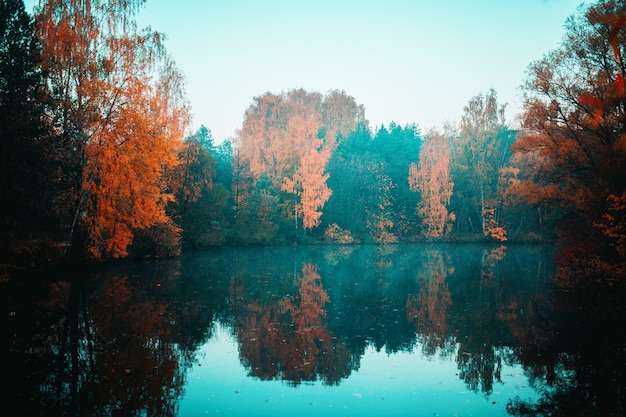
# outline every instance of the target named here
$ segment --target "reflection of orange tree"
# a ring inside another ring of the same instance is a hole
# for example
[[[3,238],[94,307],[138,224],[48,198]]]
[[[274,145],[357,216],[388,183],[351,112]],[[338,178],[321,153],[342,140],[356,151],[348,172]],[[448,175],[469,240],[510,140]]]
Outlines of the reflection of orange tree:
[[[373,258],[376,266],[377,266],[379,273],[384,274],[384,272],[393,266],[393,253],[397,251],[397,246],[393,245],[388,246],[386,245],[378,245],[373,253]]]
[[[286,339],[286,335],[280,325],[280,317],[278,309],[273,305],[263,306],[258,301],[248,305],[245,311],[245,317],[240,324],[238,331],[240,358],[244,366],[249,368],[251,374],[264,380],[268,380],[278,377],[281,372],[281,360],[283,344]]]
[[[94,330],[94,335],[96,378],[88,391],[97,395],[102,407],[128,409],[145,409],[149,414],[174,415],[175,402],[182,392],[183,379],[178,366],[178,356],[172,345],[163,342],[170,339],[171,326],[165,324],[166,307],[151,300],[138,301],[134,299],[126,283],[126,277],[109,280],[105,289],[105,298],[98,294],[98,299],[104,301],[94,305],[91,316]]]
[[[42,314],[47,314],[53,319],[46,332],[41,351],[51,353],[46,357],[50,364],[39,363],[40,368],[50,372],[39,382],[37,394],[30,394],[31,398],[37,397],[37,406],[51,414],[86,415],[107,415],[121,412],[131,415],[174,415],[184,381],[178,365],[178,353],[169,342],[170,325],[165,325],[166,307],[151,300],[138,301],[128,286],[126,277],[117,276],[106,280],[105,285],[95,288],[89,297],[83,283],[63,281],[52,284],[49,293],[31,306]]]
[[[506,255],[506,251],[507,247],[502,245],[496,248],[490,250],[484,249],[483,254],[481,272],[481,278],[485,280],[496,278],[497,268],[499,261],[503,260]]]
[[[557,284],[572,289],[580,285],[603,285],[614,286],[624,282],[626,267],[625,227],[626,175],[626,137],[624,105],[626,101],[624,53],[626,45],[626,21],[624,17],[624,5],[622,1],[606,0],[579,9],[577,13],[569,18],[565,27],[566,33],[560,46],[529,66],[525,90],[524,113],[521,118],[522,132],[512,149],[522,169],[520,177],[513,182],[513,193],[538,209],[544,207],[558,207],[563,217],[559,225],[557,261],[559,267],[556,278]]]
[[[447,338],[448,329],[447,320],[448,309],[452,303],[449,289],[446,281],[447,272],[442,253],[438,250],[426,250],[427,260],[420,273],[418,278],[420,282],[420,294],[408,294],[406,305],[407,318],[409,322],[415,322],[424,350],[429,354],[434,354],[437,348],[442,348]]]
[[[336,384],[350,373],[349,362],[350,356],[343,346],[333,346],[333,336],[325,326],[324,320],[326,316],[324,308],[329,298],[321,284],[317,266],[305,264],[302,270],[302,275],[297,277],[295,281],[298,291],[296,295],[286,297],[278,303],[262,306],[258,301],[248,305],[245,318],[239,330],[240,354],[243,364],[250,369],[250,373],[262,379],[280,378],[296,385],[304,381],[316,381],[318,377],[328,384]]]

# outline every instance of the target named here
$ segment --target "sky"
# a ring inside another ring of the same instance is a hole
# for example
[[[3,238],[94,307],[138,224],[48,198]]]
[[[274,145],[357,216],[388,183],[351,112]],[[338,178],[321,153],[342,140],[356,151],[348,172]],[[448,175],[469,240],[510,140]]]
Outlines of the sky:
[[[193,131],[203,124],[211,130],[216,143],[233,136],[241,127],[245,111],[257,96],[299,88],[324,94],[333,89],[343,90],[365,108],[365,115],[373,128],[392,122],[402,125],[416,123],[424,132],[432,128],[441,128],[444,122],[459,122],[465,106],[471,98],[492,88],[497,91],[499,104],[507,103],[507,120],[514,128],[521,109],[522,95],[519,87],[525,79],[528,65],[557,47],[564,34],[564,22],[575,12],[581,0],[225,0],[148,0],[138,17],[140,27],[149,26],[166,35],[166,48],[186,77],[186,88],[193,115]]]

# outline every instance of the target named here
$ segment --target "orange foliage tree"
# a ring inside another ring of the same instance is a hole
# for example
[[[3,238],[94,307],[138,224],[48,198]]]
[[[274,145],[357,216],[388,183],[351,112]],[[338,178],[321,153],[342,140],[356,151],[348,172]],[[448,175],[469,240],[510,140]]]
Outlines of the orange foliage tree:
[[[322,141],[317,136],[317,125],[312,117],[306,121],[296,118],[294,123],[298,126],[292,139],[304,138],[303,146],[304,150],[293,178],[285,177],[281,189],[289,193],[295,194],[299,199],[294,208],[294,216],[302,218],[304,229],[310,229],[319,225],[322,214],[320,210],[332,194],[326,183],[329,175],[324,173],[326,165],[328,159],[321,150]]]
[[[360,123],[365,123],[363,107],[356,104],[353,98],[341,91],[333,90],[325,97],[318,93],[309,93],[300,88],[279,94],[267,93],[255,99],[244,115],[244,124],[239,132],[236,169],[239,174],[234,189],[236,207],[244,207],[246,199],[252,196],[255,184],[268,178],[271,186],[265,188],[266,194],[281,199],[282,220],[292,219],[297,227],[299,217],[305,229],[310,229],[319,225],[323,208],[331,193],[326,181],[330,177],[325,173],[329,158],[340,140],[348,135]],[[295,198],[290,198],[289,194],[293,194]]]
[[[363,105],[358,105],[353,97],[347,95],[344,91],[332,90],[325,97],[322,104],[322,123],[324,131],[324,147],[329,153],[333,152],[343,139],[347,138],[350,133],[354,131],[359,123],[367,123],[365,116],[365,110]]]
[[[308,93],[300,89],[277,95],[269,93],[255,98],[253,103],[245,113],[243,126],[239,133],[241,158],[248,165],[253,178],[257,180],[265,173],[270,179],[275,188],[279,189],[285,177],[294,173],[302,153],[302,149],[308,135],[315,129],[315,137],[319,128],[319,116],[321,112],[321,96],[316,93]]]
[[[422,219],[423,229],[422,233],[425,238],[435,238],[449,232],[455,219],[454,213],[449,213],[447,207],[450,203],[454,184],[451,179],[450,171],[451,149],[446,137],[435,131],[431,131],[426,135],[425,142],[420,152],[419,165],[410,164],[408,181],[410,189],[420,193],[421,199],[417,207],[417,214]]]
[[[526,93],[523,118],[523,131],[513,149],[527,169],[522,171],[517,191],[521,197],[534,201],[540,198],[560,207],[563,217],[561,235],[568,243],[562,254],[563,265],[577,266],[609,280],[616,274],[603,262],[616,256],[623,260],[624,254],[623,225],[623,202],[626,191],[626,146],[624,76],[626,72],[622,59],[626,48],[625,14],[626,8],[621,1],[604,0],[582,9],[566,22],[566,34],[560,46],[529,66],[529,79],[524,86]],[[583,276],[579,270],[572,275]]]
[[[165,52],[159,33],[138,30],[134,18],[143,1],[137,0],[41,0],[37,20],[37,30],[43,49],[44,71],[53,99],[52,119],[61,139],[70,143],[66,157],[79,161],[80,174],[74,195],[67,198],[74,207],[74,215],[69,234],[70,244],[77,226],[86,231],[86,250],[92,258],[125,256],[134,236],[132,232],[168,222],[164,207],[172,198],[163,181],[163,171],[177,164],[177,148],[188,122],[188,112],[181,75]]]

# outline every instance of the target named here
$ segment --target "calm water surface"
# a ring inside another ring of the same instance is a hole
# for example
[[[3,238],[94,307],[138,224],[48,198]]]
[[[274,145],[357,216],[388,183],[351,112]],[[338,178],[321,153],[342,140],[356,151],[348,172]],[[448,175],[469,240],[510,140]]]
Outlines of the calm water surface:
[[[623,297],[614,294],[582,297],[553,288],[555,270],[550,251],[538,246],[403,245],[383,247],[311,247],[224,249],[194,253],[173,260],[140,262],[71,274],[58,274],[38,283],[2,283],[1,347],[3,377],[9,384],[1,396],[7,415],[254,416],[300,415],[357,416],[500,416],[540,411],[545,415],[623,415],[622,393],[626,391]]]

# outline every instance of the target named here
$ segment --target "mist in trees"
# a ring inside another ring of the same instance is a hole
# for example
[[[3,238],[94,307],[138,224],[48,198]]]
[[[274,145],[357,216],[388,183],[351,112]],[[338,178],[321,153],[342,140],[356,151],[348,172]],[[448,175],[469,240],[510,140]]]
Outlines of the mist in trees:
[[[580,268],[602,265],[604,280],[612,280],[622,269],[625,237],[624,131],[624,23],[625,6],[619,1],[601,1],[578,12],[567,23],[563,44],[529,66],[521,128],[511,129],[495,90],[479,92],[469,100],[457,125],[448,123],[443,130],[423,132],[418,124],[370,126],[364,106],[342,89],[323,93],[298,89],[266,93],[254,98],[243,116],[241,128],[233,137],[217,144],[207,126],[190,133],[190,110],[184,93],[184,77],[165,50],[161,33],[137,27],[135,17],[143,2],[131,0],[95,1],[41,0],[32,19],[19,0],[2,1],[0,62],[1,150],[3,268],[54,262],[68,258],[100,260],[130,256],[173,256],[185,248],[229,245],[398,243],[431,241],[562,242],[564,259],[575,260]],[[595,248],[591,253],[573,243],[584,240]]]

